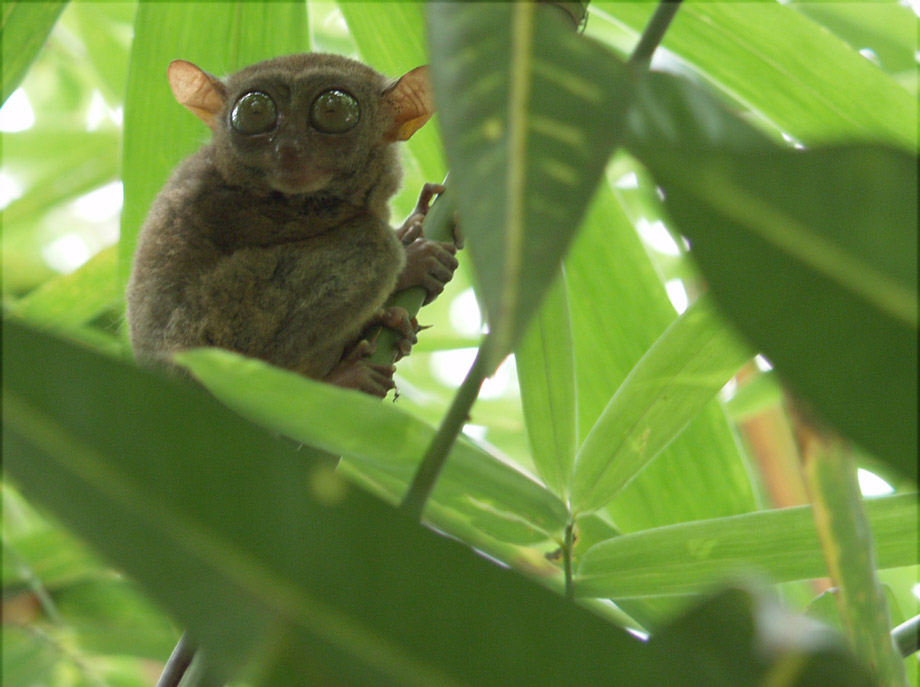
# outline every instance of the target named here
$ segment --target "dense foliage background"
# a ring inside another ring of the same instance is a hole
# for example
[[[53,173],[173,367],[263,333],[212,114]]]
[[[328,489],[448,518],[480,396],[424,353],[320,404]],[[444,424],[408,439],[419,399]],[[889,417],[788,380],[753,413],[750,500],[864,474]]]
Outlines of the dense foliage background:
[[[479,684],[598,680],[616,673],[624,684],[864,684],[862,674],[797,625],[803,613],[841,629],[869,612],[826,590],[850,573],[835,567],[834,542],[846,567],[869,549],[815,528],[807,494],[829,481],[816,469],[802,476],[802,438],[771,363],[839,431],[855,441],[875,559],[888,611],[885,630],[917,614],[916,387],[916,255],[917,13],[901,3],[688,3],[680,9],[652,65],[665,74],[633,82],[623,64],[656,8],[652,3],[591,2],[584,40],[555,18],[498,8],[429,7],[414,3],[301,3],[4,3],[2,149],[4,359],[3,676],[8,685],[151,685],[182,628],[192,628],[222,674],[281,684]],[[399,400],[380,404],[216,351],[189,353],[182,362],[239,417],[197,391],[134,370],[123,333],[123,292],[137,229],[170,168],[207,139],[207,131],[172,100],[164,74],[169,60],[182,57],[220,75],[270,56],[309,49],[349,54],[394,77],[430,61],[442,113],[406,146],[406,176],[393,214],[407,215],[422,184],[448,172],[470,243],[460,274],[420,320],[434,325],[398,370]],[[427,507],[427,522],[532,579],[505,572],[399,516],[387,504],[397,504],[488,329],[488,372],[515,349],[485,385]],[[711,588],[743,578],[792,614],[764,633],[759,597],[731,591],[678,622]],[[851,648],[870,664],[869,641],[850,627]],[[310,446],[345,456],[336,476]],[[562,592],[579,596],[596,616],[563,601]],[[917,661],[904,661],[908,681],[917,682]],[[616,626],[656,638],[646,646]],[[726,667],[712,655],[741,657]]]

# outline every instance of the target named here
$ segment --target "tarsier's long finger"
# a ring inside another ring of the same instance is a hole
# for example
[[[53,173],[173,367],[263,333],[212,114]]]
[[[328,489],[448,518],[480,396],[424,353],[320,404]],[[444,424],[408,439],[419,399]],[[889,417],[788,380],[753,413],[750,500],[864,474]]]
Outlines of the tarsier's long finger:
[[[427,183],[423,186],[414,213],[419,213],[425,216],[430,208],[431,201],[435,196],[444,192],[446,188],[443,184]]]
[[[381,398],[385,397],[389,390],[395,388],[395,382],[392,377],[396,367],[377,365],[364,361],[360,364],[365,368],[366,375],[364,379],[364,384],[361,390]]]
[[[414,241],[422,237],[422,223],[420,218],[416,221],[411,221],[415,216],[412,217],[401,229],[397,231],[397,236],[403,244],[405,246],[411,245]]]

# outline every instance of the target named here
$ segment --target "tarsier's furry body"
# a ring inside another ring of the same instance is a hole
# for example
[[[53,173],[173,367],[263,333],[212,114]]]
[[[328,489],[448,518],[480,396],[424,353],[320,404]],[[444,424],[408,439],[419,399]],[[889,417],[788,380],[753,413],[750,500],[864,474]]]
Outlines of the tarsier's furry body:
[[[424,67],[413,71],[395,83],[364,65],[335,55],[303,54],[274,59],[245,68],[222,82],[184,61],[170,65],[170,83],[178,100],[214,130],[213,141],[178,166],[154,203],[140,235],[127,296],[131,339],[137,358],[143,362],[166,361],[173,351],[199,346],[218,346],[253,356],[312,377],[382,395],[391,385],[392,370],[370,365],[365,359],[370,346],[357,341],[365,327],[376,319],[393,320],[394,314],[379,311],[394,289],[420,284],[436,296],[456,268],[453,246],[421,239],[418,225],[427,207],[430,191],[401,230],[391,230],[387,202],[398,188],[401,172],[394,143],[407,138],[430,117],[432,109]],[[401,326],[410,340],[415,336],[405,321]]]

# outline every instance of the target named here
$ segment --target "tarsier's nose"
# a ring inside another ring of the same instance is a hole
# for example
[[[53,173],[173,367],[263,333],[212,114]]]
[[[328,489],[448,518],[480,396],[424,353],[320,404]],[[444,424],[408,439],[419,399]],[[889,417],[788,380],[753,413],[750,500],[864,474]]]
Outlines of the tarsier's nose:
[[[296,169],[303,165],[305,158],[305,152],[302,143],[296,140],[283,140],[276,143],[275,150],[275,156],[277,161],[281,168],[288,170]]]

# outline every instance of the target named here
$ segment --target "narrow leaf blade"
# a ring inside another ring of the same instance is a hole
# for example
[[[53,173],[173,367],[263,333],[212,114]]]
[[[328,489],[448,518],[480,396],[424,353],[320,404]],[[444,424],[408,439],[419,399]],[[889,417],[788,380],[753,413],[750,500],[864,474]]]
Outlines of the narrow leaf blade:
[[[810,505],[678,524],[623,535],[595,545],[584,554],[576,579],[578,595],[593,597],[620,598],[694,593],[721,580],[741,574],[766,575],[772,583],[824,577],[827,573]],[[916,564],[918,547],[917,528],[918,507],[916,493],[865,500],[865,507],[876,542],[877,563],[881,569]]]
[[[0,25],[0,43],[2,47],[2,98],[0,104],[5,103],[7,99],[19,85],[47,38],[61,13],[67,4],[67,0],[54,0],[46,2],[26,2],[20,1],[4,2],[2,21]]]
[[[572,507],[577,512],[589,512],[606,504],[642,470],[702,409],[752,355],[751,351],[739,341],[733,330],[718,316],[709,300],[705,297],[698,300],[672,324],[636,365],[612,398],[584,442],[576,458],[572,490]]]
[[[564,271],[560,271],[540,309],[531,322],[515,353],[522,405],[534,463],[540,476],[550,489],[567,500],[576,448],[576,401],[573,340]]]

